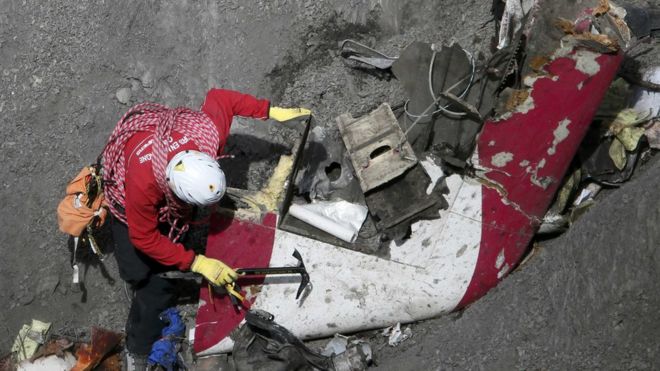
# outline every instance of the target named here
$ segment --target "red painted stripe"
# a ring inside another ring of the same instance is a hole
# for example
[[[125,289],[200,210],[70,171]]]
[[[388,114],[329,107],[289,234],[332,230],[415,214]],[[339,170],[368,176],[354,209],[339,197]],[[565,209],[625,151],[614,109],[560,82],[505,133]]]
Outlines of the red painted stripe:
[[[208,257],[219,259],[232,267],[240,268],[269,266],[275,237],[276,214],[267,214],[261,222],[255,222],[230,218],[214,214],[210,222],[210,229],[207,242],[206,253]],[[226,295],[215,294],[211,300],[206,284],[201,286],[200,299],[206,303],[199,308],[197,313],[194,346],[194,352],[199,353],[215,345],[237,327],[244,318],[245,310],[237,312]],[[263,278],[239,278],[238,282],[242,287],[246,287],[263,283]],[[254,296],[250,304],[256,300]]]
[[[545,78],[536,82],[531,93],[535,107],[527,113],[517,113],[505,120],[495,122],[491,121],[486,122],[478,139],[478,146],[480,166],[494,170],[487,172],[486,176],[504,188],[509,200],[518,205],[521,212],[503,203],[500,194],[493,189],[483,186],[482,211],[482,232],[480,250],[475,272],[466,292],[459,304],[458,308],[464,307],[482,296],[499,282],[498,273],[503,268],[495,266],[499,254],[504,251],[504,264],[514,268],[523,255],[551,202],[592,120],[594,115],[622,60],[622,55],[600,55],[596,60],[601,69],[593,77],[575,69],[576,62],[570,58],[560,58],[550,63],[545,70],[555,79]],[[560,121],[570,119],[568,136],[556,145],[553,153],[548,153],[555,139],[554,133]],[[500,168],[490,162],[492,157],[505,152],[513,154],[513,159]],[[541,180],[546,178],[552,180],[545,189],[532,183],[532,179]]]

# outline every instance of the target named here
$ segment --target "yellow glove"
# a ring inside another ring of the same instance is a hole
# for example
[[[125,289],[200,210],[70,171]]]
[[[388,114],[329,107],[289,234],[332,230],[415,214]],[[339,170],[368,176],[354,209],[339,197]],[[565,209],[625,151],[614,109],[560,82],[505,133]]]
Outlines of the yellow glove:
[[[223,286],[234,282],[238,276],[236,272],[221,261],[216,259],[208,258],[203,255],[197,255],[194,260],[191,266],[191,271],[202,275],[212,284],[216,286]]]
[[[312,114],[309,109],[301,108],[290,108],[274,107],[270,107],[269,112],[269,118],[273,119],[279,122],[284,122],[288,121],[302,117],[306,117]]]

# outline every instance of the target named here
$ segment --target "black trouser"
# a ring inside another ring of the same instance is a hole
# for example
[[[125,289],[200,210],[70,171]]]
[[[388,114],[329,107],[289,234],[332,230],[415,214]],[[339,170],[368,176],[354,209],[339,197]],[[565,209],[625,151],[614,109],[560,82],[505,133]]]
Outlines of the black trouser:
[[[150,353],[152,344],[161,336],[161,331],[166,324],[159,319],[160,313],[174,304],[175,295],[173,282],[160,277],[156,274],[173,269],[160,264],[151,258],[136,249],[129,240],[128,229],[126,225],[113,218],[112,229],[115,246],[115,255],[118,265],[120,277],[134,288],[134,294],[126,325],[126,346],[129,352],[138,355],[146,355]]]

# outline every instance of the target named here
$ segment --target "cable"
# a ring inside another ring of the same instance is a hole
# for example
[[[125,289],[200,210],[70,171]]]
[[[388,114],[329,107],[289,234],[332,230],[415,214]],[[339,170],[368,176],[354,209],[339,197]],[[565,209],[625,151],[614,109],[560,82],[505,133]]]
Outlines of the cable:
[[[437,113],[442,112],[450,116],[459,117],[463,117],[468,114],[464,112],[456,112],[446,109],[451,105],[449,104],[442,106],[438,105],[438,109],[432,112],[427,114],[426,110],[420,115],[413,114],[408,111],[408,104],[410,100],[407,100],[404,104],[404,111],[409,118],[414,119],[418,119],[436,114]],[[474,81],[474,78],[476,74],[476,64],[473,55],[465,49],[461,47],[461,48],[469,57],[471,68],[470,78],[468,83],[464,89],[458,97],[462,99],[466,96]],[[435,60],[437,53],[434,49],[429,67],[428,82],[429,92],[434,100],[434,104],[439,101],[440,97],[436,97],[433,87],[433,83],[432,80]],[[465,80],[466,76],[459,81],[447,90],[447,92],[452,90]]]
[[[474,60],[473,55],[466,50],[461,48],[469,57],[471,68],[470,80],[463,91],[458,97],[458,98],[462,99],[466,96],[470,89],[474,80],[476,69],[476,64]],[[434,66],[435,57],[438,52],[434,51],[429,68],[428,79],[428,84],[430,93],[433,99],[436,100],[436,96],[433,87],[432,79]],[[462,117],[468,114],[464,112],[457,112],[446,109],[449,105],[443,106],[445,107],[439,106],[440,110],[449,115],[454,115],[458,117]]]
[[[411,126],[407,128],[402,137],[397,147],[399,151],[400,151],[403,145],[407,140],[407,135],[414,126],[419,122],[421,118],[426,116],[428,111],[435,105],[440,98],[438,97],[423,111],[421,115],[417,116],[417,117],[411,125]],[[405,106],[404,104],[404,108],[405,110]]]
[[[424,117],[428,116],[427,112],[435,105],[437,104],[441,97],[436,97],[432,103],[419,115],[415,115],[415,119],[409,128],[408,127],[404,133],[400,143],[399,142],[398,148],[400,149],[405,141],[407,140],[407,135],[414,126]],[[450,91],[455,88],[467,78],[471,75],[466,75],[448,89],[446,91]],[[407,101],[404,105],[404,110],[408,116],[409,113],[406,111],[407,105],[406,107]]]

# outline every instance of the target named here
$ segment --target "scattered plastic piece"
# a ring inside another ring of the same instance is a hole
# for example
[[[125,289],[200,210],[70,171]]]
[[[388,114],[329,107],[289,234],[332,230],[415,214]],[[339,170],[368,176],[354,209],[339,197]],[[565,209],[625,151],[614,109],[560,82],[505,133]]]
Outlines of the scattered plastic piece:
[[[334,355],[338,355],[343,353],[346,351],[350,337],[345,336],[340,334],[335,334],[333,338],[326,345],[324,349],[321,354],[325,356],[330,357]]]
[[[373,362],[373,354],[371,348],[368,343],[358,339],[352,338],[348,343],[345,351],[338,355],[332,357],[332,361],[335,371],[359,371],[364,370]]]
[[[427,155],[425,160],[419,162],[431,179],[431,184],[427,187],[426,192],[427,195],[432,193],[437,183],[445,178],[445,174],[441,167],[436,164],[432,157]]]
[[[76,363],[76,359],[70,352],[65,352],[62,356],[52,355],[40,358],[33,361],[25,360],[19,363],[16,369],[18,371],[66,371],[71,370]]]
[[[389,337],[388,344],[393,347],[397,346],[404,341],[411,337],[412,337],[412,331],[410,327],[406,327],[402,332],[401,328],[401,324],[397,323],[396,325],[386,328],[381,335]]]
[[[620,112],[614,121],[610,126],[610,130],[622,143],[627,150],[631,151],[635,149],[643,133],[643,129],[634,126],[647,121],[651,118],[650,112],[642,113],[638,112],[633,109],[627,109]]]
[[[625,109],[618,113],[616,119],[609,125],[609,132],[616,137],[612,142],[609,150],[609,154],[618,170],[624,170],[627,160],[627,156],[626,151],[634,151],[637,147],[640,140],[644,134],[644,128],[636,126],[642,123],[648,121],[651,117],[649,113],[640,113],[632,109]]]
[[[568,228],[569,221],[565,215],[559,214],[549,214],[551,213],[545,215],[539,228],[537,234],[541,235],[548,234],[553,234],[565,232]]]
[[[366,342],[353,336],[346,336],[339,334],[335,334],[332,340],[327,344],[322,353],[323,356],[332,357],[333,364],[335,370],[362,370],[367,368],[372,362],[373,355],[370,345]]]
[[[52,324],[33,319],[31,325],[23,325],[12,347],[11,352],[15,353],[17,362],[18,360],[19,362],[32,357],[35,353],[40,345],[45,343],[46,336]]]
[[[369,210],[364,206],[341,200],[332,202],[318,202],[304,205],[292,204],[288,212],[293,216],[338,238],[350,243],[354,242]]]
[[[573,203],[572,208],[568,217],[569,222],[573,223],[578,220],[581,216],[585,214],[588,209],[595,204],[594,197],[599,193],[602,188],[601,184],[595,183],[590,183],[582,189],[580,193],[575,199]]]
[[[603,187],[596,183],[590,183],[582,189],[579,195],[578,195],[573,203],[574,206],[578,206],[586,201],[591,200],[599,193],[602,188]]]
[[[657,118],[660,116],[660,92],[651,90],[641,87],[635,87],[633,94],[633,108],[639,112],[649,112],[653,119],[644,126],[644,133],[648,141],[650,147],[654,149],[660,149],[660,119]],[[644,81],[656,84],[660,84],[660,66],[656,66],[643,72],[642,77]]]

